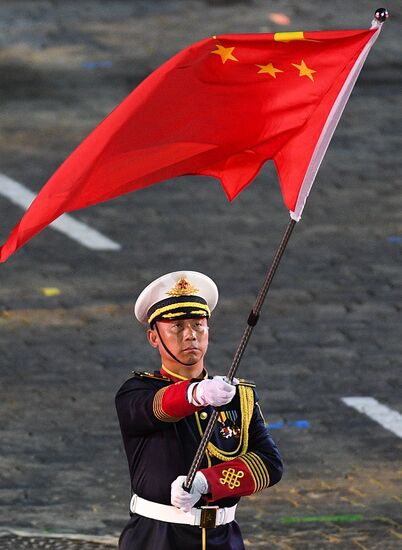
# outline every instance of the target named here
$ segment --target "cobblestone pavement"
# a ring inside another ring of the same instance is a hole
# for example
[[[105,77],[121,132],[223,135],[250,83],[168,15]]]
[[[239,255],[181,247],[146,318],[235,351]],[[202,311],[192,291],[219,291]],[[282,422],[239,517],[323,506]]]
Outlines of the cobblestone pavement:
[[[231,205],[214,179],[189,177],[167,182],[73,214],[77,218],[123,245],[119,252],[92,252],[48,228],[0,267],[0,530],[0,548],[107,548],[84,537],[118,536],[128,516],[128,475],[113,404],[114,393],[132,370],[158,368],[157,359],[132,317],[133,299],[148,282],[160,274],[183,267],[206,272],[216,280],[221,292],[220,304],[211,321],[211,344],[207,363],[213,374],[227,371],[265,271],[288,220],[273,167],[269,162],[252,184]],[[301,222],[297,225],[240,368],[240,375],[257,381],[261,403],[287,465],[283,481],[271,490],[242,500],[238,516],[248,548],[397,550],[402,544],[401,439],[340,402],[343,396],[370,396],[402,414],[400,375],[402,362],[401,316],[402,200],[400,172],[401,130],[400,3],[393,0],[386,5],[392,14],[367,61],[324,160]],[[36,191],[89,131],[151,71],[185,45],[210,35],[224,33],[367,27],[377,6],[367,0],[321,2],[309,0],[245,1],[83,1],[78,2],[3,0],[0,5],[0,171]],[[21,215],[21,209],[0,195],[0,229],[2,242]],[[283,27],[273,22],[273,12],[288,15],[291,24]],[[82,540],[58,538],[65,533],[75,533]],[[46,287],[58,288],[58,295],[46,296]]]
[[[1,550],[29,549],[30,550],[109,550],[113,546],[110,544],[105,544],[80,540],[73,540],[66,538],[58,538],[34,536],[7,535],[0,538],[0,546]]]

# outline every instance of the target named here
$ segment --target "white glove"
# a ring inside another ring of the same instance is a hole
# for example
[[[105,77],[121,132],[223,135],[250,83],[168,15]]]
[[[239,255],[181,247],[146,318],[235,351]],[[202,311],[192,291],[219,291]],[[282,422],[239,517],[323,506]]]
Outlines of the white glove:
[[[200,499],[202,495],[208,493],[208,483],[203,473],[197,472],[194,479],[190,492],[185,491],[183,488],[183,484],[186,480],[186,476],[178,476],[175,481],[171,485],[171,502],[175,507],[179,508],[185,512],[189,512],[196,502]]]
[[[227,404],[233,399],[236,390],[235,385],[239,382],[235,378],[233,381],[233,385],[227,382],[223,376],[214,376],[213,379],[207,379],[195,384],[195,391],[193,385],[191,385],[191,391],[189,397],[190,403],[197,406],[202,406],[211,405],[215,407]]]

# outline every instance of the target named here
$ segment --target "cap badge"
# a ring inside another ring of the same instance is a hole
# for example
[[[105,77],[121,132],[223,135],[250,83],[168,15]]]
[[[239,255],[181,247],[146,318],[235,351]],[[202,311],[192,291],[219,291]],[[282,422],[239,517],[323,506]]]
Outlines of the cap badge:
[[[194,287],[193,287],[186,277],[181,277],[173,288],[169,290],[166,294],[173,297],[180,296],[196,295],[200,290]]]

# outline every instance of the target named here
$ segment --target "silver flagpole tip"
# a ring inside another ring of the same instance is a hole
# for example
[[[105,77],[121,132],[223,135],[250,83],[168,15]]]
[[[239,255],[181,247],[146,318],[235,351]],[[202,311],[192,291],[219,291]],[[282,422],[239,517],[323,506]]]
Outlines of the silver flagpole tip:
[[[389,13],[387,9],[385,8],[380,8],[376,10],[375,15],[374,15],[376,20],[381,23],[382,23],[388,19],[389,17]]]

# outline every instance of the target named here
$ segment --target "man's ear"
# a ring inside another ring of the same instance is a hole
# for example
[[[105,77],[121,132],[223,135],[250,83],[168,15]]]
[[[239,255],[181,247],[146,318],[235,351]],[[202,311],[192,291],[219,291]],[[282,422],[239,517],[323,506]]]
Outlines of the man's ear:
[[[158,348],[159,341],[158,336],[155,330],[153,329],[148,329],[147,333],[147,337],[150,344],[153,348]]]

